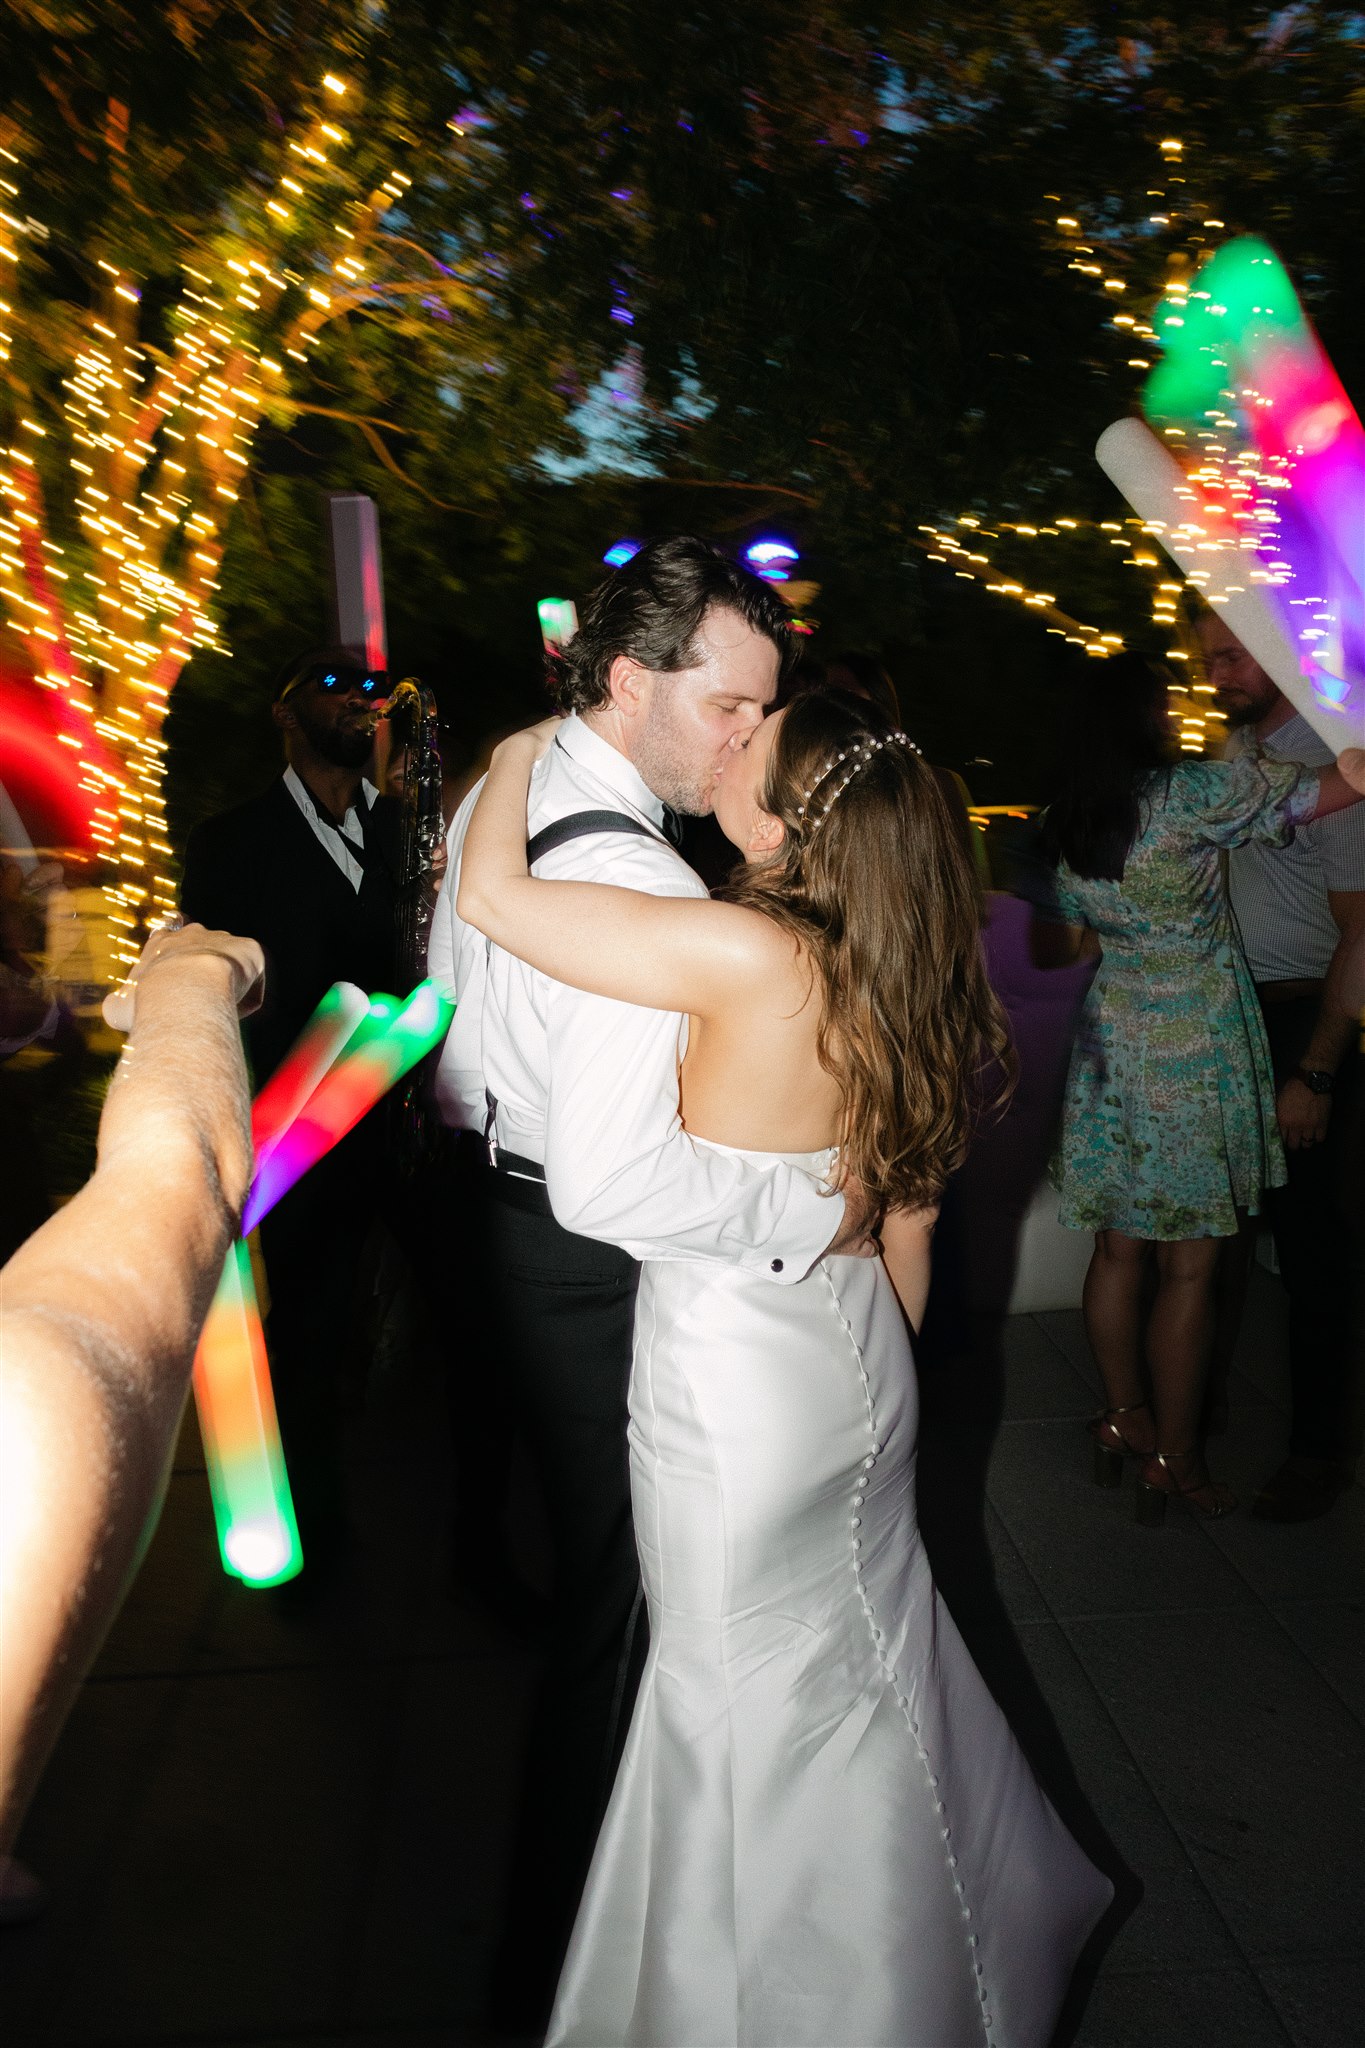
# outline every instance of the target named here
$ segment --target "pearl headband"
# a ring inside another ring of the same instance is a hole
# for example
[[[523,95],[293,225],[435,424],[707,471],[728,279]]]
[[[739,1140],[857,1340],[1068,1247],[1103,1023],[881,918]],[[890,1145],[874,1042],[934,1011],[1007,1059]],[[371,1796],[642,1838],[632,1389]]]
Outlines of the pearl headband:
[[[827,780],[845,761],[850,764],[821,809],[810,816],[810,824],[812,829],[825,818],[859,771],[864,767],[886,746],[898,744],[919,755],[921,750],[903,731],[895,731],[883,738],[869,738],[861,740],[832,756],[822,767],[811,785],[804,791],[796,812],[797,818],[806,818],[811,800]]]

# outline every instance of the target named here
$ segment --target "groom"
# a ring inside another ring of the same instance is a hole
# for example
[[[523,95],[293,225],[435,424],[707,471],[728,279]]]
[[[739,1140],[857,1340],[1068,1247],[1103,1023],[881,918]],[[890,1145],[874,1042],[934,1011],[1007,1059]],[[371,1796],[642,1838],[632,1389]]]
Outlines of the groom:
[[[862,1198],[822,1195],[801,1172],[694,1148],[679,1124],[680,1017],[580,993],[533,971],[460,923],[455,911],[461,849],[476,790],[451,824],[448,867],[434,914],[428,967],[458,1000],[436,1083],[446,1121],[488,1133],[492,1290],[514,1406],[541,1478],[556,1560],[556,1619],[543,1691],[532,1727],[496,2000],[503,2023],[530,2028],[545,2021],[633,1701],[645,1637],[630,1504],[625,1412],[639,1259],[707,1259],[763,1273],[777,1286],[798,1281],[825,1251],[865,1248]],[[771,587],[699,538],[653,540],[594,590],[551,686],[566,721],[530,784],[528,846],[536,873],[680,896],[707,892],[673,847],[678,814],[707,815],[726,757],[760,722],[794,653],[786,609]]]

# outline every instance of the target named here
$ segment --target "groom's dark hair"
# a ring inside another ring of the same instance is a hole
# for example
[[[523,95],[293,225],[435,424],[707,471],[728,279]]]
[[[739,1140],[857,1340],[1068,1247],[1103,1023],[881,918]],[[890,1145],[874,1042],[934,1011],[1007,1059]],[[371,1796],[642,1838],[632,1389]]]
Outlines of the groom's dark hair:
[[[715,607],[733,611],[777,647],[783,674],[796,658],[800,642],[790,629],[791,614],[772,586],[706,540],[689,534],[647,541],[634,556],[595,587],[586,602],[580,627],[564,652],[551,660],[549,688],[556,707],[566,712],[596,709],[610,702],[609,674],[613,660],[621,653],[653,671],[680,671],[697,665],[696,635],[707,613]]]

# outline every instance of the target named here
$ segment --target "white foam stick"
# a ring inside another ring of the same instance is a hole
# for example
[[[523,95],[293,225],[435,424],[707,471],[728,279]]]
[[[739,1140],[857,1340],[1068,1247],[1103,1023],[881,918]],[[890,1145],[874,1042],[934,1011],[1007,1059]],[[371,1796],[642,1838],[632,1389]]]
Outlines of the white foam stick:
[[[1365,679],[1354,679],[1346,700],[1340,705],[1326,703],[1303,672],[1299,655],[1268,602],[1250,579],[1249,551],[1198,521],[1196,494],[1179,462],[1144,422],[1132,416],[1114,423],[1101,435],[1096,450],[1098,463],[1174,562],[1216,608],[1231,631],[1334,752],[1365,744]]]

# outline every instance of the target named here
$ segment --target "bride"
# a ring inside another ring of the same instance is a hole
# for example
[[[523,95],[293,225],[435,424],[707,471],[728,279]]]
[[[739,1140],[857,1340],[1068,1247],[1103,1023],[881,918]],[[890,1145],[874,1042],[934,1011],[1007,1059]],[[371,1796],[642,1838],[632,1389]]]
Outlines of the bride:
[[[914,1485],[917,1397],[911,1344],[927,1297],[933,1217],[944,1180],[964,1155],[981,1070],[1006,1050],[1005,1025],[983,975],[973,879],[942,793],[910,742],[867,703],[816,693],[767,718],[725,760],[714,813],[745,861],[723,902],[532,878],[525,862],[528,779],[557,722],[514,736],[497,750],[464,847],[458,913],[499,945],[557,980],[613,999],[686,1014],[679,1109],[694,1144],[799,1164],[824,1184],[855,1176],[882,1206],[881,1259],[829,1257],[788,1288],[720,1264],[646,1262],[638,1296],[629,1421],[634,1516],[651,1629],[649,1661],[555,2002],[550,2048],[1046,2048],[1077,1956],[1112,1895],[1046,1801],[935,1590],[917,1530]]]

